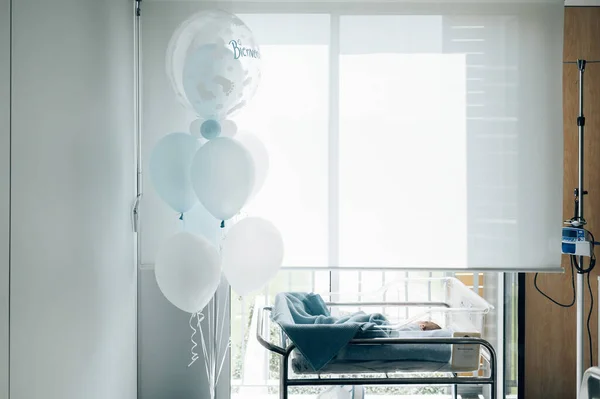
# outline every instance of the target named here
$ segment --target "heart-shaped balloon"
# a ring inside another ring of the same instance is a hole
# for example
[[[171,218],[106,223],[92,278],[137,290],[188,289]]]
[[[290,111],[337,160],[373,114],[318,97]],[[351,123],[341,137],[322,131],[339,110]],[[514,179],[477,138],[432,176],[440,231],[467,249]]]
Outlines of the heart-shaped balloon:
[[[190,167],[193,159],[200,145],[197,139],[186,133],[172,133],[163,137],[155,146],[151,154],[149,164],[149,168],[151,180],[156,191],[163,200],[172,208],[179,213],[183,213],[189,210],[197,203],[197,199],[192,187],[190,176]]]
[[[250,199],[253,199],[263,186],[266,180],[269,168],[269,155],[267,149],[262,141],[256,136],[250,133],[243,132],[236,136],[236,138],[250,153],[254,161],[255,167],[255,184]]]
[[[260,289],[276,275],[282,264],[284,253],[284,244],[282,236],[276,227],[268,221],[258,217],[250,217],[240,221],[231,228],[223,240],[222,247],[222,269],[233,290],[243,296]]]
[[[180,232],[171,237],[162,244],[156,257],[155,268],[155,275],[158,286],[166,298],[175,306],[188,313],[195,313],[201,311],[208,303],[218,288],[221,279],[220,258],[217,250],[206,238],[186,232]]]
[[[198,150],[192,162],[191,169],[191,179],[193,188],[199,200],[214,217],[220,220],[228,220],[239,212],[246,203],[252,193],[254,187],[255,169],[253,158],[247,149],[233,138],[219,137],[209,141]]]

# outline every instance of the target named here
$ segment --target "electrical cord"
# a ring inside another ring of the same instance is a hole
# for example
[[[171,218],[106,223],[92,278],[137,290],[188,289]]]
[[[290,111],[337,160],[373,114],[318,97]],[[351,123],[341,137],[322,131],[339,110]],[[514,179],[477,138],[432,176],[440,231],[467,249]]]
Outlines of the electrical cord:
[[[586,323],[588,336],[589,345],[590,365],[593,365],[593,359],[592,338],[590,326],[590,322],[593,310],[594,304],[594,297],[593,292],[591,287],[590,276],[591,272],[594,268],[596,263],[596,258],[594,249],[596,244],[595,239],[593,235],[589,230],[584,230],[589,234],[591,238],[591,242],[590,261],[588,267],[584,268],[582,264],[578,264],[577,257],[575,256],[571,256],[571,260],[575,265],[575,267],[580,274],[587,274],[587,282],[588,288],[590,295],[590,308],[587,319]]]
[[[586,274],[590,273],[593,269],[595,265],[596,261],[595,254],[594,256],[593,252],[590,261],[590,263],[587,268],[585,268],[581,265],[578,262],[575,256],[571,256],[573,259],[574,264],[576,269],[579,274]]]
[[[589,343],[590,362],[590,366],[594,366],[593,358],[592,341],[592,337],[590,327],[590,322],[593,310],[594,304],[594,298],[591,286],[590,279],[590,273],[587,273],[587,282],[591,300],[590,303],[590,309],[587,320],[587,327]]]
[[[591,272],[594,268],[596,263],[596,258],[594,249],[597,243],[592,233],[586,230],[585,231],[591,236],[591,246],[590,261],[588,267],[586,268],[579,264],[576,256],[571,255],[570,258],[573,299],[569,304],[563,304],[555,300],[541,290],[537,283],[538,273],[535,274],[534,279],[534,285],[537,291],[549,300],[560,307],[567,308],[571,307],[575,304],[576,300],[575,275],[574,270],[577,270],[577,273],[587,275],[587,283],[590,296],[590,308],[587,319],[587,329],[589,345],[590,365],[594,365],[593,358],[592,337],[590,323],[594,305],[594,298],[593,291],[591,287],[590,276]]]
[[[538,285],[537,281],[538,273],[535,274],[534,279],[534,285],[537,291],[542,295],[555,304],[561,307],[566,308],[572,307],[575,304],[576,300],[575,276],[574,268],[573,257],[571,257],[571,272],[572,288],[573,296],[572,301],[568,304],[564,304],[560,303],[552,298],[541,290]]]
[[[571,255],[572,262],[574,262],[575,266],[579,274],[585,274],[591,272],[595,266],[596,262],[596,258],[594,248],[595,250],[595,239],[592,233],[584,229],[591,237],[591,243],[590,241],[591,249],[590,258],[590,262],[587,268],[584,268],[583,265],[579,265],[576,256]]]
[[[590,308],[587,319],[586,323],[588,336],[589,345],[590,365],[593,365],[593,359],[592,338],[590,326],[590,322],[593,310],[594,304],[594,297],[593,292],[591,287],[590,276],[591,272],[594,268],[596,263],[596,258],[594,249],[596,244],[594,236],[589,230],[584,230],[589,234],[591,238],[591,242],[590,261],[588,267],[584,268],[582,264],[578,264],[577,257],[575,256],[571,256],[572,261],[575,265],[575,267],[580,274],[587,274],[587,282],[588,288],[590,295]]]
[[[590,273],[588,273],[588,287],[590,294],[590,311],[588,315],[587,325],[589,342],[590,358],[590,366],[594,366],[593,358],[592,341],[592,337],[590,327],[590,321],[594,305],[594,299],[593,292],[591,287],[590,278]],[[592,239],[591,248],[591,257],[590,266],[593,270],[596,262],[596,258],[594,249],[595,245],[595,239],[593,234],[590,231],[589,233]]]

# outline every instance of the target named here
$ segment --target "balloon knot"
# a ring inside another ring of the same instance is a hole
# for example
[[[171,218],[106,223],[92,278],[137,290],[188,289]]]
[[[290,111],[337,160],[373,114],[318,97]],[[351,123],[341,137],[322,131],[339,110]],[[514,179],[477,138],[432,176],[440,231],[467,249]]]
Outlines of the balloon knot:
[[[180,218],[178,219],[183,221],[184,217],[184,215],[182,212],[179,217]]]
[[[221,221],[221,225],[220,226],[221,228],[225,228],[225,221],[223,221],[225,220]]]

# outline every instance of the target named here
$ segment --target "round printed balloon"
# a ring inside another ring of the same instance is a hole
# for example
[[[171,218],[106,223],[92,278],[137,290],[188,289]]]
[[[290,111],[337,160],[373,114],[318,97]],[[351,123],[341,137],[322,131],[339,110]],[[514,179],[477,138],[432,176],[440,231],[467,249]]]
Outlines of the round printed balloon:
[[[197,13],[182,23],[174,33],[168,46],[166,61],[167,75],[180,102],[195,111],[201,118],[223,120],[239,111],[255,94],[260,78],[260,50],[250,29],[236,16],[220,10],[211,10]]]
[[[199,116],[209,120],[223,118],[234,107],[238,104],[243,92],[243,71],[240,62],[234,58],[225,47],[220,47],[214,44],[209,44],[201,47],[189,54],[183,68],[183,90],[190,105]]]

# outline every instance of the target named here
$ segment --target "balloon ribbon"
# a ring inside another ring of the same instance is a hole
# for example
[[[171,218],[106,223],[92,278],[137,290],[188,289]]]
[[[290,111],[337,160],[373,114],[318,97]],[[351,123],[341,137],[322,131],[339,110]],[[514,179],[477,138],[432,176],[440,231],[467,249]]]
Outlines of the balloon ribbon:
[[[191,341],[193,345],[190,351],[192,356],[191,361],[188,365],[188,367],[189,367],[195,363],[198,358],[198,354],[194,351],[197,346],[197,344],[194,340],[194,336],[196,335],[197,331],[193,324],[191,323],[193,322],[195,318],[197,318],[196,325],[199,328],[201,328],[199,324],[204,318],[204,315],[201,313],[195,313],[197,314],[192,314],[189,321],[189,324],[193,332],[191,336]]]

